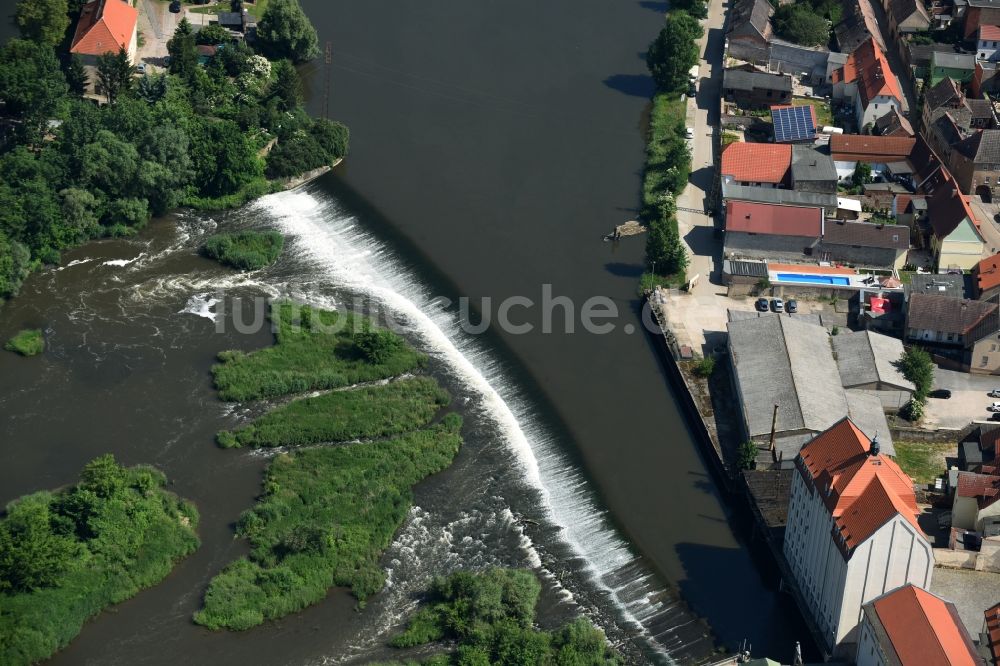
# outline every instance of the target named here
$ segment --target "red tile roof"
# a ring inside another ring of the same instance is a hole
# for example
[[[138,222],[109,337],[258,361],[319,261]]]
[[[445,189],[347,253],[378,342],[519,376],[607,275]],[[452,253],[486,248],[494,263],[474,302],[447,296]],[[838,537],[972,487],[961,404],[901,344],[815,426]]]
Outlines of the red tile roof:
[[[792,146],[788,144],[771,144],[738,142],[729,145],[722,153],[721,166],[721,176],[732,176],[736,182],[751,182],[776,184],[785,182],[791,167],[792,155]]]
[[[986,645],[990,651],[993,663],[996,664],[1000,663],[1000,603],[985,611],[985,625]]]
[[[979,293],[981,293],[994,288],[1000,286],[1000,254],[994,254],[994,255],[980,261],[974,272]]]
[[[93,0],[83,7],[70,50],[73,53],[98,56],[109,52],[117,52],[120,47],[128,50],[137,22],[137,10],[122,0]]]
[[[812,237],[818,239],[822,232],[823,212],[821,208],[801,207],[739,201],[729,201],[726,206],[726,231],[776,235]]]
[[[902,104],[903,97],[899,83],[892,71],[885,55],[871,36],[851,53],[842,67],[834,71],[832,78],[834,83],[847,83],[856,82],[863,106],[866,107],[875,97],[882,96],[894,97]]]
[[[954,605],[923,589],[907,584],[871,602],[901,666],[978,666],[982,663],[978,656],[974,645],[959,617]]]
[[[918,512],[912,481],[891,458],[883,455],[870,456],[871,442],[865,434],[846,417],[802,447],[797,463],[801,472],[807,476],[822,495],[834,521],[838,545],[847,558],[854,548],[866,540],[895,515],[901,516],[922,534],[917,521]]]
[[[906,161],[909,157],[916,143],[916,138],[910,137],[839,134],[833,134],[830,140],[830,149],[832,158],[836,161],[858,161],[884,163]]]
[[[981,25],[979,28],[979,40],[989,40],[1000,41],[1000,27],[992,25]]]
[[[967,472],[959,472],[956,494],[960,497],[976,499],[980,509],[986,508],[1000,499],[1000,476]]]

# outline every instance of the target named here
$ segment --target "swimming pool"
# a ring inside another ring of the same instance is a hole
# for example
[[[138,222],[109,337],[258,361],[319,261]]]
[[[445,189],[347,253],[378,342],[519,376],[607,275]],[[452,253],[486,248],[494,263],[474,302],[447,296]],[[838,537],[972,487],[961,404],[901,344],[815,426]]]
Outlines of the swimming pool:
[[[789,282],[846,286],[850,286],[850,278],[842,276],[828,275],[798,274],[799,273],[776,273],[776,282]]]

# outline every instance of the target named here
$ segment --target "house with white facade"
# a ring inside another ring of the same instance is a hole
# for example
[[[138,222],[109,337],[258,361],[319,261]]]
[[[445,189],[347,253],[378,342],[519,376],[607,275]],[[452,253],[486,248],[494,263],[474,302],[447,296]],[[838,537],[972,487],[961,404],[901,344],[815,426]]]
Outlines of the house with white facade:
[[[832,78],[834,99],[850,101],[855,107],[855,114],[859,130],[875,122],[878,118],[889,113],[894,109],[904,115],[908,109],[898,80],[892,71],[885,55],[873,39],[869,38],[852,52],[843,66],[834,72]]]
[[[958,480],[952,506],[952,527],[976,531],[983,531],[983,526],[986,519],[1000,516],[1000,477],[994,474],[963,471],[958,473]]]
[[[997,54],[1000,47],[1000,26],[988,25],[980,25],[977,37],[977,60],[984,61],[996,61],[998,57]]]
[[[796,460],[783,549],[802,602],[824,638],[826,653],[845,657],[856,654],[863,605],[907,583],[926,589],[930,586],[934,560],[932,547],[917,523],[918,509],[911,479],[880,448],[877,435],[871,439],[846,417],[805,445]]]
[[[982,666],[984,662],[978,655],[973,641],[961,620],[954,604],[918,587],[905,585],[864,605],[855,663],[859,666]]]

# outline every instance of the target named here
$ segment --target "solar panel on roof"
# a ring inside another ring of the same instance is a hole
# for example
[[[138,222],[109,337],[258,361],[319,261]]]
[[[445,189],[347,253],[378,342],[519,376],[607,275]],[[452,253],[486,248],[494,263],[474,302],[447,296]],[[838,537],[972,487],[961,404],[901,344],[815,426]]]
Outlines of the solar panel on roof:
[[[778,107],[771,108],[771,112],[775,138],[775,142],[791,142],[816,139],[816,129],[811,106],[806,106]]]

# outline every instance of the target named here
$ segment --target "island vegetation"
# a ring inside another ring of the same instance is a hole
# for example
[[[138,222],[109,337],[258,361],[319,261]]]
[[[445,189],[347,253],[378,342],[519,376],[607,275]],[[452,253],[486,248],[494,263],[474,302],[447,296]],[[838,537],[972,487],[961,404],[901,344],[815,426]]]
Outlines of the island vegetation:
[[[677,286],[684,282],[688,259],[686,249],[680,237],[677,219],[676,198],[686,188],[691,168],[691,156],[685,134],[686,103],[684,95],[689,85],[689,71],[698,61],[697,40],[703,35],[703,29],[695,16],[681,8],[673,8],[666,17],[664,26],[647,51],[646,61],[657,87],[651,110],[643,183],[641,215],[648,229],[646,259],[648,271],[642,281],[644,287],[657,283]]]
[[[212,235],[206,239],[201,248],[203,254],[227,266],[244,271],[258,270],[275,262],[283,249],[285,239],[281,233],[274,231],[247,231],[234,232]]]
[[[5,349],[19,354],[26,357],[34,356],[40,354],[44,351],[45,344],[44,340],[43,333],[40,329],[26,329],[21,331],[11,338],[5,345]]]
[[[450,399],[431,377],[409,377],[372,385],[352,386],[356,383],[387,379],[419,368],[426,359],[393,333],[376,327],[363,317],[281,302],[271,308],[277,344],[251,353],[227,352],[220,355],[220,364],[214,368],[216,385],[223,400],[248,400],[296,395],[312,390],[341,389],[292,401],[269,412],[247,426],[218,435],[222,446],[295,446],[323,444],[277,456],[266,471],[263,496],[238,522],[237,534],[250,542],[251,553],[229,566],[211,581],[195,621],[212,629],[242,630],[302,609],[322,599],[333,585],[348,586],[361,603],[385,584],[379,560],[412,505],[412,486],[449,466],[461,446],[461,418],[452,412],[430,425]]]
[[[442,653],[424,660],[425,665],[549,664],[571,666],[600,666],[623,663],[608,645],[603,634],[584,618],[580,618],[554,631],[544,631],[534,627],[535,608],[542,588],[534,574],[527,570],[493,569],[478,573],[462,572],[433,580],[422,607],[410,619],[405,631],[391,641],[398,649],[437,643],[442,645]]]
[[[22,0],[15,11],[23,38],[10,40],[0,48],[0,107],[5,129],[0,135],[0,299],[14,295],[29,272],[42,265],[58,263],[61,251],[93,238],[132,234],[150,219],[180,205],[211,209],[235,206],[282,187],[281,179],[334,163],[348,152],[349,131],[340,123],[310,118],[303,108],[301,82],[293,64],[317,55],[316,34],[296,0],[272,0],[261,18],[258,46],[268,57],[258,54],[243,41],[232,42],[228,32],[210,27],[197,31],[183,19],[168,44],[170,59],[168,71],[139,74],[123,50],[98,57],[93,94],[81,59],[56,50],[75,21],[81,3],[64,0]],[[199,62],[198,44],[219,46],[217,54],[205,63]]]
[[[23,497],[7,506],[0,523],[0,663],[11,666],[34,663],[48,657],[69,643],[80,631],[85,621],[109,606],[129,598],[142,589],[162,581],[178,561],[195,550],[199,544],[195,531],[199,517],[193,505],[164,490],[165,476],[151,467],[123,468],[109,454],[87,463],[77,484],[54,492],[40,492]]]

